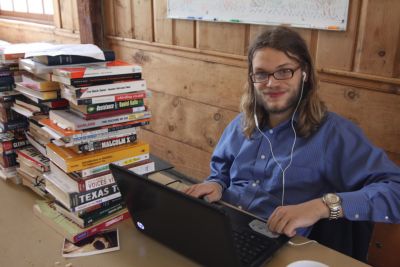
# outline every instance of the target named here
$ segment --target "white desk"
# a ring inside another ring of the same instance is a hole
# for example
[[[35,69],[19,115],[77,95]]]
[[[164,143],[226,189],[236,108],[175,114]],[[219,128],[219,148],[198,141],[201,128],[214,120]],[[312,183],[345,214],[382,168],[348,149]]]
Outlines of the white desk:
[[[126,221],[117,225],[120,237],[120,251],[84,257],[67,259],[61,256],[61,248],[64,238],[45,224],[33,214],[32,208],[37,196],[27,188],[0,180],[0,200],[2,205],[0,219],[0,234],[1,238],[0,251],[0,266],[33,267],[62,267],[66,266],[77,267],[162,267],[182,267],[199,266],[190,260],[145,236],[136,231],[131,221]],[[315,260],[325,263],[331,266],[344,266],[361,267],[366,265],[342,254],[318,244],[308,244],[300,247],[285,246],[275,254],[271,261],[264,266],[268,267],[285,266],[291,262],[302,259]],[[305,241],[304,238],[297,237],[292,241],[297,242]]]

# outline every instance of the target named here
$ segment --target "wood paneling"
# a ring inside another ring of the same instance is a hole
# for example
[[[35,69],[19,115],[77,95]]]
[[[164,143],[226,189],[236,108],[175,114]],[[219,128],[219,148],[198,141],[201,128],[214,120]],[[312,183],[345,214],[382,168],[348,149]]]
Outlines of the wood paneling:
[[[358,125],[372,141],[376,145],[390,152],[399,152],[400,144],[400,118],[399,113],[400,101],[400,97],[391,94],[365,90],[359,88],[323,82],[321,82],[319,91],[322,98],[327,104],[329,109],[338,113],[349,119]]]
[[[63,0],[58,3],[60,3],[61,23],[61,27],[64,29],[71,30],[71,31],[75,30],[74,25],[74,15],[73,0]]]
[[[211,154],[202,150],[198,149],[186,144],[152,132],[144,129],[139,132],[139,139],[147,142],[151,145],[150,152],[174,165],[177,170],[192,178],[196,179],[200,181],[205,179],[209,174],[209,165]]]
[[[134,39],[152,42],[153,40],[153,19],[152,0],[133,0],[133,17]]]
[[[165,44],[173,44],[173,29],[172,24],[173,26],[172,19],[167,19],[167,0],[153,0],[154,28],[154,38],[155,42]]]
[[[115,0],[113,4],[114,8],[114,12],[115,30],[117,36],[129,38],[133,38],[134,35],[132,21],[133,21],[132,12],[131,0]]]
[[[157,52],[146,52],[122,46],[118,46],[112,45],[113,49],[117,51],[118,56],[125,60],[134,61],[143,65],[143,76],[146,80],[149,88],[162,92],[192,100],[197,102],[227,109],[234,111],[238,111],[240,98],[243,92],[243,88],[246,81],[246,69],[238,67],[212,63],[199,60],[184,58]]]
[[[240,55],[245,55],[246,43],[246,29],[244,24],[236,24],[224,23],[206,22],[202,21],[198,23],[197,45],[196,46],[200,49],[205,50],[222,51],[228,53]]]
[[[397,62],[395,62],[399,48],[400,36],[400,1],[394,0],[365,0],[362,4],[361,17],[355,62],[355,71],[390,77],[394,76]]]
[[[196,22],[187,20],[175,20],[173,24],[173,44],[178,46],[185,47],[190,47],[194,48],[196,43]]]
[[[397,254],[399,246],[398,245],[400,238],[400,225],[391,224],[377,223],[375,225],[370,245],[368,259],[368,263],[375,267],[398,267],[400,260]]]
[[[211,153],[218,141],[220,136],[227,125],[238,113],[217,107],[189,100],[181,97],[159,92],[153,90],[152,96],[149,100],[149,105],[151,108],[153,117],[152,122],[147,128],[152,131],[167,137],[181,142],[191,146]]]
[[[318,67],[322,66],[326,68],[333,68],[343,70],[352,70],[353,66],[353,60],[355,52],[355,46],[360,8],[360,0],[350,1],[349,18],[346,31],[320,31],[317,42],[317,47],[316,64]]]
[[[115,18],[114,13],[115,15],[114,7],[114,3],[116,3],[112,0],[104,0],[104,5],[105,27],[105,32],[106,36],[109,35],[116,35],[115,22]]]

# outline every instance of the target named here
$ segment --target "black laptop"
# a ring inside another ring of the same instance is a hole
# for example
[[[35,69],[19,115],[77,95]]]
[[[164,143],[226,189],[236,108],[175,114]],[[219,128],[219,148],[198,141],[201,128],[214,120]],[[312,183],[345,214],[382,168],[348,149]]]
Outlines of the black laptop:
[[[284,244],[289,240],[284,235],[272,238],[253,230],[255,222],[259,222],[255,217],[225,205],[219,204],[211,204],[203,200],[192,197],[181,192],[137,174],[116,165],[110,164],[110,168],[123,198],[126,203],[136,228],[145,234],[204,266],[229,266],[233,267],[240,266],[260,266],[266,261]],[[266,222],[261,222],[263,230]]]

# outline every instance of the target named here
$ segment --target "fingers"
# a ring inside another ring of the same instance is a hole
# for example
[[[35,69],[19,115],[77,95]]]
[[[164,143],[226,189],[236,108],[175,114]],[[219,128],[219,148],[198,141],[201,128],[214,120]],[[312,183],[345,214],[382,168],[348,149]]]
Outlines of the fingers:
[[[205,183],[197,184],[190,187],[183,192],[197,198],[204,197],[205,197],[208,202],[213,202],[218,201],[221,197],[222,193],[222,189],[220,185],[218,183],[212,182],[207,182]]]
[[[277,207],[279,208],[275,209],[268,220],[267,225],[268,229],[273,232],[281,234],[284,234],[290,237],[292,237],[296,235],[296,228],[298,227],[296,219],[292,217],[289,211],[284,207]]]

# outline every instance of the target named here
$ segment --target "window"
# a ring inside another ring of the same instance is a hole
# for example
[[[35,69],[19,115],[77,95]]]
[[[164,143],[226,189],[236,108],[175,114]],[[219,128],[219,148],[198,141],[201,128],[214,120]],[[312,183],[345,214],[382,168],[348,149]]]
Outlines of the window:
[[[24,20],[37,22],[49,24],[53,24],[53,0],[0,0],[0,17],[14,18]]]

